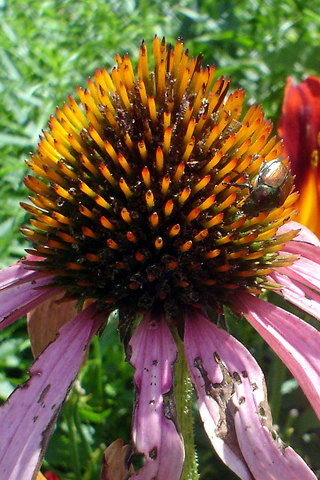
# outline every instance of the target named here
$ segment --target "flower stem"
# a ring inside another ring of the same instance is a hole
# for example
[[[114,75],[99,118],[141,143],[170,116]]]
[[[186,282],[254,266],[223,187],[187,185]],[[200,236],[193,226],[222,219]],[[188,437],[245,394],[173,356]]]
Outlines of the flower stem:
[[[280,392],[281,386],[285,379],[287,370],[285,366],[278,356],[274,354],[274,358],[272,364],[272,380],[270,396],[270,404],[272,408],[273,423],[278,423],[279,419],[280,411],[281,407],[282,395],[278,392]]]
[[[175,394],[178,422],[184,441],[185,449],[185,460],[183,472],[180,480],[199,480],[197,454],[195,448],[192,409],[192,386],[188,371],[184,352],[183,343],[176,332],[174,332],[174,336],[178,350],[178,360],[175,366]]]
[[[81,470],[79,454],[77,441],[76,434],[76,427],[74,421],[74,414],[73,409],[72,400],[68,399],[65,403],[66,420],[67,422],[69,432],[70,444],[70,452],[73,468],[74,473],[76,478],[80,478],[81,474]]]

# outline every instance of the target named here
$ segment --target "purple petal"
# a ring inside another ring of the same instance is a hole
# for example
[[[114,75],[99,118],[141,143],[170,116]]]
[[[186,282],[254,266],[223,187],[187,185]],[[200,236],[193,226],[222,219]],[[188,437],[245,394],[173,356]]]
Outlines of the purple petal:
[[[319,269],[320,261],[320,247],[312,244],[294,240],[288,242],[285,246],[283,250],[289,253],[295,254],[307,259],[314,263]]]
[[[269,276],[273,281],[282,285],[281,293],[286,300],[295,305],[299,308],[310,315],[314,316],[318,320],[320,321],[320,297],[317,293],[306,287],[300,283],[290,278],[286,275],[283,275],[277,272],[273,272]]]
[[[6,327],[31,310],[40,304],[53,296],[64,291],[61,287],[51,287],[45,288],[48,284],[48,277],[46,276],[39,277],[37,272],[34,276],[30,275],[29,277],[29,283],[12,284],[10,287],[0,290],[0,330]]]
[[[5,288],[13,284],[17,284],[20,280],[21,283],[25,281],[29,281],[28,277],[31,275],[34,276],[36,275],[39,276],[39,273],[29,269],[22,261],[18,261],[18,262],[0,271],[0,289]],[[28,256],[27,259],[30,260],[30,259],[34,260],[35,257]]]
[[[50,286],[53,278],[42,272],[30,270],[21,260],[15,264],[1,271],[0,272],[0,330],[6,327],[38,305],[53,296],[59,293],[64,293],[62,288]],[[30,255],[25,258],[28,260],[39,260],[39,257]]]
[[[310,243],[316,246],[320,246],[320,241],[316,235],[310,230],[305,226],[299,223],[294,221],[291,221],[281,226],[278,230],[279,233],[283,233],[294,230],[300,230],[296,237],[290,242],[288,243],[299,241],[303,242]]]
[[[283,233],[295,227],[299,227],[301,230],[295,239],[286,243],[283,252],[293,254],[300,257],[289,267],[282,267],[276,270],[306,285],[307,285],[311,288],[320,290],[320,246],[319,239],[307,228],[295,222],[290,222],[278,229]]]
[[[75,317],[59,330],[56,340],[47,347],[30,368],[31,377],[24,385],[17,388],[0,409],[1,438],[0,447],[0,480],[30,480],[39,468],[50,436],[63,402],[79,369],[87,347],[91,339],[105,318],[105,314],[98,312],[94,303]]]
[[[320,265],[310,260],[301,257],[297,260],[289,267],[283,267],[277,268],[277,271],[289,277],[294,279],[307,286],[316,290],[320,291]],[[319,255],[319,252],[316,253]]]
[[[239,309],[245,317],[277,354],[295,377],[303,390],[318,417],[320,418],[320,367],[319,356],[320,334],[316,329],[296,316],[276,306],[262,300],[249,294],[242,292],[241,295],[234,296],[234,303]]]
[[[186,309],[185,320],[184,349],[191,379],[196,390],[199,411],[204,427],[213,446],[220,457],[241,479],[251,480],[252,476],[247,466],[239,447],[234,428],[233,421],[229,424],[230,418],[228,418],[227,410],[232,403],[231,399],[234,392],[234,382],[224,364],[218,361],[218,357],[224,354],[222,347],[226,340],[224,337],[228,334],[209,322],[200,310],[191,308]],[[217,352],[219,356],[213,354]]]
[[[129,362],[135,369],[134,378],[137,396],[134,412],[133,429],[133,440],[136,452],[144,454],[145,458],[145,465],[130,478],[148,480],[179,480],[182,471],[184,460],[184,451],[183,442],[178,430],[173,389],[173,366],[177,357],[177,348],[163,314],[154,315],[149,312],[143,319],[137,328],[129,343],[129,350],[132,349]]]
[[[27,255],[24,259],[20,260],[14,264],[0,271],[0,290],[7,288],[14,284],[15,285],[30,282],[34,279],[45,277],[49,278],[48,274],[44,274],[43,272],[30,269],[30,267],[23,262],[28,261],[40,261],[44,259],[33,255]]]
[[[260,368],[246,348],[225,331],[208,321],[200,310],[188,308],[185,318],[185,349],[192,379],[197,390],[199,409],[205,427],[211,441],[224,462],[242,479],[273,480],[283,478],[311,480],[316,478],[301,458],[290,447],[286,447],[276,435],[272,428],[272,419],[268,403],[264,378]]]

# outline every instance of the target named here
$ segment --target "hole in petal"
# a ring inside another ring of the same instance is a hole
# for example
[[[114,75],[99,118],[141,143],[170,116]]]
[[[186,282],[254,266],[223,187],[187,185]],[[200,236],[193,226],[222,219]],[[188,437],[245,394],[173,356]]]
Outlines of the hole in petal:
[[[140,469],[144,466],[145,462],[145,457],[144,455],[139,453],[135,453],[131,458],[131,463],[134,469],[134,471],[136,471]]]

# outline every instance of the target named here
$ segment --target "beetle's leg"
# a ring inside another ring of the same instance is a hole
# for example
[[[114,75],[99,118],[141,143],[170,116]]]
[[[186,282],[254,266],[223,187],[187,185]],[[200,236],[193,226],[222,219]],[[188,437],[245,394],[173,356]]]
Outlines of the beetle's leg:
[[[251,194],[253,187],[251,183],[250,178],[248,174],[244,172],[239,172],[236,170],[234,170],[232,171],[239,175],[237,176],[241,176],[246,178],[246,182],[245,183],[229,182],[222,182],[223,185],[233,186],[245,188],[248,188]]]

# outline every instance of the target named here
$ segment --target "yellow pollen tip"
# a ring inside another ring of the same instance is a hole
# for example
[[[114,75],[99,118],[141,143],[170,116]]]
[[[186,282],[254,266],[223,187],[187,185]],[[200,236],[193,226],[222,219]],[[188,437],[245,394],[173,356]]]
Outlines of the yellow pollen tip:
[[[173,237],[179,234],[181,229],[179,224],[174,225],[171,229],[170,228],[169,234],[172,238]]]
[[[185,252],[189,250],[192,246],[192,241],[190,240],[186,242],[180,247],[180,251],[182,252]]]
[[[161,249],[163,246],[163,239],[161,237],[157,237],[155,241],[154,240],[154,244],[157,250]]]
[[[149,210],[150,209],[153,208],[154,204],[154,196],[152,191],[150,190],[149,189],[146,193],[145,197],[147,206]]]
[[[123,155],[119,153],[117,157],[120,165],[125,171],[128,175],[131,175],[133,173],[131,168],[126,159]]]
[[[126,236],[128,240],[129,241],[135,243],[137,240],[136,236],[130,231],[129,230],[126,234]]]
[[[150,172],[148,168],[146,167],[145,166],[142,170],[142,177],[144,182],[147,189],[149,189],[151,184]]]
[[[129,187],[123,177],[121,177],[119,181],[119,185],[122,191],[127,198],[131,197],[132,194]]]
[[[105,149],[109,155],[112,159],[115,165],[119,165],[118,157],[113,147],[109,142],[105,142]]]
[[[169,153],[172,131],[171,127],[167,127],[164,133],[163,151],[166,156]]]
[[[156,166],[158,173],[161,173],[163,170],[163,163],[164,159],[163,156],[163,152],[161,148],[162,147],[157,147],[156,154]]]
[[[147,99],[149,111],[150,116],[151,120],[154,124],[157,123],[157,119],[156,106],[155,101],[153,96],[149,96],[149,98]]]
[[[167,193],[169,188],[170,182],[170,177],[168,173],[166,173],[162,180],[162,183],[161,192],[163,196],[166,196]]]
[[[123,220],[127,223],[131,223],[132,220],[129,212],[126,208],[122,208],[122,209],[120,213]]]
[[[218,256],[221,252],[222,251],[218,249],[214,249],[214,250],[208,252],[203,255],[204,258],[207,259],[212,259]]]
[[[147,149],[144,141],[142,139],[139,143],[138,141],[138,147],[141,157],[144,161],[147,161],[148,155]]]
[[[194,242],[198,242],[201,241],[206,238],[208,234],[208,230],[206,229],[205,229],[201,231],[194,237]]]
[[[164,212],[166,217],[169,217],[171,214],[173,210],[173,202],[171,199],[167,201],[164,208]]]
[[[191,222],[195,219],[197,218],[201,211],[199,207],[196,207],[190,212],[186,218],[186,222],[187,224]]]
[[[119,245],[112,239],[108,239],[107,242],[108,247],[114,250],[118,250],[119,249]]]
[[[174,178],[174,183],[177,184],[180,180],[184,172],[185,168],[185,165],[182,161],[178,166],[175,173]]]
[[[211,177],[210,175],[206,175],[193,189],[193,192],[194,194],[198,192],[206,186],[207,186],[211,179]]]
[[[73,199],[72,195],[71,195],[63,188],[59,185],[55,184],[54,187],[54,189],[58,195],[66,199],[67,200],[72,201]]]
[[[97,238],[96,234],[89,228],[84,226],[83,228],[82,226],[82,231],[85,236],[93,238]]]
[[[100,221],[103,227],[107,228],[109,230],[114,230],[114,226],[112,224],[105,216],[101,216],[100,219]]]
[[[185,162],[187,162],[192,152],[195,145],[195,140],[193,137],[189,142],[186,148],[182,157],[182,161]]]
[[[159,222],[159,217],[157,212],[153,212],[151,216],[149,217],[150,221],[151,224],[153,228],[156,228],[158,226]]]
[[[73,237],[72,236],[60,231],[58,233],[61,239],[68,243],[74,244],[78,244],[78,241]]]
[[[106,165],[102,163],[101,163],[99,167],[100,170],[103,175],[114,188],[117,184],[117,182],[113,177],[110,171]]]
[[[99,205],[108,210],[110,210],[111,209],[111,205],[103,198],[100,195],[96,194],[94,198],[94,201]]]
[[[189,186],[185,187],[183,191],[182,191],[178,200],[180,205],[183,205],[185,202],[189,197],[191,193],[191,188],[192,187]]]

